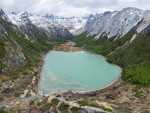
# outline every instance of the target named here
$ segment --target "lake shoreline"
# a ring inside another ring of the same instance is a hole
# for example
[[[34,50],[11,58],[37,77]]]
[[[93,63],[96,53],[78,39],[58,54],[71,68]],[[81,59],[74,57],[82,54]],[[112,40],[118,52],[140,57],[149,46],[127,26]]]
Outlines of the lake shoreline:
[[[132,110],[135,111],[140,108],[140,109],[147,108],[148,106],[147,104],[149,103],[148,98],[150,96],[147,96],[147,100],[144,99],[146,98],[138,98],[135,96],[135,92],[133,92],[133,90],[135,87],[134,85],[126,83],[121,79],[122,73],[123,72],[121,72],[112,83],[111,83],[104,87],[100,88],[96,90],[86,91],[81,91],[67,90],[59,92],[55,92],[50,94],[43,94],[42,97],[45,97],[50,98],[54,96],[56,98],[62,97],[63,98],[66,100],[68,100],[68,96],[70,102],[75,101],[77,102],[81,100],[92,103],[91,102],[94,100],[98,105],[103,106],[107,108],[111,108],[114,112],[124,112],[124,108],[120,110],[118,110],[118,107],[124,106],[128,108],[126,111],[128,111],[127,112]],[[120,67],[122,70],[124,69],[115,64],[113,64],[107,61],[107,57],[104,56],[106,62],[112,65]],[[144,94],[148,94],[148,92],[150,92],[150,90],[146,88],[141,90],[145,90]],[[68,50],[64,52],[73,52],[78,51],[77,49],[74,51]],[[79,51],[83,51],[90,52],[88,51],[83,48]],[[57,51],[63,51],[62,47],[61,50],[55,50]],[[95,54],[97,53],[95,53],[91,52],[89,53]],[[44,57],[42,60],[44,61]],[[40,81],[40,77],[39,75],[39,79]],[[101,54],[96,54],[99,55]],[[42,71],[42,66],[41,69]],[[40,88],[39,91],[40,93]],[[140,107],[143,106],[145,107]],[[54,50],[56,49],[52,49]],[[133,99],[130,99],[131,98]],[[133,109],[130,109],[131,108]]]
[[[93,53],[95,52],[88,51],[82,48],[78,47],[74,47],[75,45],[76,44],[72,44],[74,45],[70,44],[70,41],[68,45],[68,42],[66,42],[66,43],[58,45],[57,45],[53,48],[54,49],[50,51],[57,51],[70,52],[74,52],[83,51],[93,54],[99,55],[105,58],[104,59],[104,60],[111,65],[119,67],[121,70],[120,74],[117,76],[115,80],[114,80],[109,84],[105,86],[94,90],[84,91],[76,91],[72,90],[73,92],[82,93],[80,94],[87,93],[91,93],[96,92],[109,87],[114,85],[116,81],[117,82],[120,82],[121,78],[122,72],[123,69],[119,66],[115,64],[113,64],[109,62],[108,62],[106,57],[101,55],[102,54]],[[70,91],[71,90],[63,90],[65,91],[55,92],[51,94],[56,94],[54,93],[58,94],[59,92],[59,94]],[[39,82],[40,80],[40,75],[39,77]],[[39,91],[41,92],[40,89]],[[48,95],[50,94],[45,94]],[[43,60],[44,62],[44,59]],[[42,72],[42,69],[41,70]]]
[[[60,92],[56,92],[49,94],[45,94],[40,90],[38,86],[41,76],[40,76],[42,69],[43,66],[45,62],[44,60],[46,56],[48,53],[42,55],[41,60],[34,69],[37,70],[36,79],[34,86],[32,89],[37,89],[37,91],[33,93],[36,95],[30,95],[29,97],[25,96],[26,97],[19,97],[19,98],[8,102],[2,103],[0,105],[1,108],[10,107],[10,109],[15,107],[18,108],[18,106],[22,107],[21,105],[28,107],[27,109],[21,108],[21,110],[27,110],[31,108],[32,109],[33,107],[37,109],[43,107],[40,105],[34,105],[36,106],[28,105],[35,100],[40,103],[44,103],[43,104],[47,103],[48,100],[53,98],[55,99],[62,98],[66,101],[71,102],[77,102],[78,104],[78,101],[85,102],[94,103],[99,106],[101,106],[105,108],[109,108],[112,109],[113,112],[124,112],[124,107],[129,108],[125,110],[127,111],[127,112],[132,110],[137,112],[137,109],[148,109],[149,100],[149,96],[148,95],[150,91],[148,88],[142,88],[142,92],[144,90],[143,94],[148,96],[143,96],[139,98],[138,99],[135,95],[135,91],[134,93],[133,90],[135,87],[134,85],[124,82],[121,78],[122,73],[119,74],[114,81],[106,86],[98,89],[96,90],[87,91],[83,91],[65,90]],[[108,62],[106,63],[117,66],[114,64],[112,64]],[[86,51],[83,47],[82,50],[82,51]],[[97,53],[89,52],[92,54],[96,54]],[[106,61],[108,60],[106,59],[108,58],[104,57]],[[70,51],[69,49],[68,53]],[[120,107],[124,106],[123,107],[123,108]],[[117,109],[120,108],[122,109]]]
[[[33,90],[35,89],[39,89],[35,92],[33,93],[36,95],[30,95],[28,98],[27,94],[25,97],[20,97],[17,99],[3,103],[0,104],[0,108],[8,109],[14,108],[12,109],[16,109],[16,111],[18,111],[18,107],[21,107],[20,110],[25,111],[26,111],[33,109],[41,111],[39,110],[44,110],[41,105],[47,105],[47,102],[52,100],[54,98],[55,100],[61,98],[59,99],[64,99],[65,103],[67,101],[70,103],[74,102],[79,103],[79,101],[82,102],[88,103],[100,106],[105,108],[109,108],[113,111],[112,112],[122,113],[137,112],[137,110],[143,111],[143,109],[149,109],[149,100],[150,96],[149,95],[150,91],[149,88],[143,88],[138,90],[141,91],[143,96],[137,97],[136,94],[133,89],[137,88],[136,87],[135,85],[129,84],[125,82],[121,79],[121,72],[120,74],[112,83],[107,85],[107,86],[100,88],[96,90],[86,91],[81,91],[67,90],[59,92],[55,92],[50,94],[46,94],[42,93],[38,86],[41,76],[40,76],[42,69],[43,66],[45,62],[44,60],[46,56],[48,53],[42,55],[41,60],[34,69],[37,70],[36,77],[36,82],[32,88]],[[41,104],[31,105],[29,104],[34,101],[35,101]],[[83,47],[82,50],[82,51],[86,51]],[[114,64],[112,64],[108,62],[109,64],[117,66]],[[95,54],[97,53],[90,52],[90,53]],[[106,61],[108,60],[106,59],[108,58],[104,57]],[[68,53],[70,51],[69,49]],[[35,77],[33,76],[32,76],[33,78]],[[60,101],[58,102],[63,102],[61,101]],[[85,107],[87,107],[86,104]]]

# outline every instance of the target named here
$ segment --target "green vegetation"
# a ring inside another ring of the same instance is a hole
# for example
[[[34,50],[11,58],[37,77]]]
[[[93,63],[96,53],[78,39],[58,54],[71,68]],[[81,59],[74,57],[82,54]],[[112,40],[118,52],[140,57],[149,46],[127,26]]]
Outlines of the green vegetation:
[[[54,98],[54,100],[53,98],[50,104],[50,105],[55,106],[57,106],[59,102],[60,101],[56,98]]]
[[[0,109],[0,113],[9,113],[5,111],[1,109]]]
[[[105,56],[112,52],[113,51],[114,51],[118,48],[116,47],[120,47],[122,46],[130,39],[131,39],[134,33],[134,30],[131,30],[130,32],[123,37],[116,40],[115,41],[115,37],[109,38],[107,36],[103,36],[103,38],[101,35],[99,39],[94,39],[95,36],[89,37],[85,37],[85,35],[83,34],[74,38],[73,41],[75,41],[77,44],[77,46],[84,46],[86,49],[91,51],[97,53],[101,54]]]
[[[4,43],[2,43],[1,39],[0,42],[0,58],[3,58],[5,55],[6,49],[5,51]]]
[[[76,113],[82,109],[77,107],[73,107],[70,109],[72,113]]]
[[[0,73],[1,71],[1,70],[5,68],[6,67],[8,66],[1,63],[3,62],[0,62]]]
[[[59,107],[59,111],[61,111],[63,113],[68,113],[69,105],[62,102]]]
[[[107,36],[100,36],[100,38],[99,39],[95,39],[92,37],[85,37],[85,34],[83,34],[74,38],[73,41],[77,42],[77,46],[82,46],[88,50],[102,55],[107,56],[107,60],[111,63],[114,63],[122,67],[123,68],[122,79],[127,82],[130,83],[138,85],[149,86],[150,84],[150,59],[149,61],[150,55],[150,34],[144,35],[139,35],[130,45],[130,40],[135,32],[135,30],[133,29],[121,38],[115,39],[115,37],[109,38],[109,40]]]
[[[139,97],[143,96],[143,93],[140,86],[136,86],[132,89],[134,96],[139,98]]]
[[[81,100],[77,102],[81,105],[79,106],[85,106],[89,105],[89,102],[87,101]]]
[[[4,100],[4,99],[0,94],[0,102]]]
[[[45,111],[50,111],[48,110],[52,107],[56,107],[58,105],[59,101],[59,100],[55,98],[53,99],[52,99],[51,103],[48,103],[47,100],[48,98],[43,101],[36,104],[39,106],[41,106],[41,108]]]
[[[30,106],[35,105],[35,100],[31,100],[29,103]]]
[[[150,59],[149,61],[150,55],[150,36],[148,35],[144,36],[140,36],[135,39],[130,45],[125,48],[127,49],[120,49],[114,53],[110,56],[108,57],[108,61],[114,63],[115,63],[123,67],[124,69],[123,73],[122,78],[124,81],[138,85],[149,86],[150,84]]]
[[[50,104],[45,102],[42,106],[42,109],[46,111],[48,111],[50,108],[51,107]]]

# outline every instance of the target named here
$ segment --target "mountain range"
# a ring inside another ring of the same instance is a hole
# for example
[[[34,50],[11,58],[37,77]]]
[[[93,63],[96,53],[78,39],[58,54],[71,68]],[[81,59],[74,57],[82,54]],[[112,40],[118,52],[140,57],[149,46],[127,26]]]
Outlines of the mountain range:
[[[33,15],[27,12],[22,12],[18,13],[12,12],[14,13],[10,13],[8,16],[13,24],[17,25],[17,26],[29,24],[31,23],[40,28],[46,29],[48,32],[48,27],[51,27],[51,29],[55,29],[55,27],[61,31],[65,30],[65,29],[66,28],[67,30],[74,35],[79,35],[81,32],[88,18],[88,15],[86,15],[82,17],[74,17],[76,16],[71,17],[67,17],[57,16],[46,14],[45,16]],[[64,27],[65,27],[65,28],[62,28]]]
[[[43,16],[35,15],[31,14],[27,12],[23,12],[17,13],[13,12],[9,14],[8,13],[8,17],[12,23],[18,26],[32,24],[40,28],[44,29],[48,32],[46,33],[51,32],[51,34],[56,34],[54,30],[64,31],[64,35],[65,34],[67,34],[67,31],[65,31],[67,29],[71,34],[75,36],[84,33],[86,33],[88,37],[89,36],[96,35],[96,39],[100,37],[102,35],[106,35],[109,37],[114,37],[112,36],[120,37],[124,36],[127,33],[134,27],[139,24],[139,22],[143,21],[144,22],[144,26],[143,24],[138,26],[137,31],[138,33],[145,29],[148,26],[149,22],[148,17],[149,19],[150,11],[148,10],[143,10],[131,7],[127,7],[120,11],[114,11],[112,12],[108,11],[101,14],[98,14],[98,13],[94,15],[92,14],[87,14],[81,17],[71,16],[73,17],[68,17],[56,16],[51,14],[47,14]],[[57,34],[60,36],[62,36],[62,34]]]

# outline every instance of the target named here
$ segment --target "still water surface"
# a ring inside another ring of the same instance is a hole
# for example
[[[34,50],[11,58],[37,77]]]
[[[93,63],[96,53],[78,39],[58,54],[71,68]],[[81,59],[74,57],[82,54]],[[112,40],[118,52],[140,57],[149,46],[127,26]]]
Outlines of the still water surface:
[[[52,51],[50,51],[45,58],[45,63],[44,63],[40,77],[39,87],[41,91],[42,91],[46,94],[49,93],[59,92],[65,90],[85,91],[87,91],[99,89],[108,85],[115,81],[118,76],[119,76],[121,72],[121,68],[117,66],[109,64],[110,63],[106,62],[104,57],[100,55],[92,54],[84,51],[72,52]]]

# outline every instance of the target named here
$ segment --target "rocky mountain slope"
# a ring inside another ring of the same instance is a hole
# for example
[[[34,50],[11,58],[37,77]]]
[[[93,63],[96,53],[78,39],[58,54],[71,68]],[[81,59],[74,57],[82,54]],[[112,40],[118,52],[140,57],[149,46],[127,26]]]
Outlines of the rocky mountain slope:
[[[98,39],[101,36],[107,35],[109,38],[114,36],[118,37],[122,37],[126,34],[144,18],[145,19],[150,15],[150,11],[142,10],[135,8],[129,7],[124,9],[120,11],[109,12],[109,11],[102,14],[90,15],[90,16],[84,28],[84,32],[88,35],[86,36],[91,36],[95,35],[96,37],[94,38]],[[145,24],[144,22],[140,28],[138,28],[139,33],[142,29],[144,29]]]
[[[15,16],[13,19],[8,17],[4,12],[1,8],[0,13],[0,93],[0,102],[15,98],[21,95],[26,95],[35,94],[32,92],[37,92],[37,86],[32,83],[39,81],[38,80],[38,74],[41,68],[42,64],[42,59],[45,54],[51,49],[54,44],[58,43],[61,38],[61,42],[67,38],[73,37],[72,36],[68,30],[61,25],[52,23],[48,21],[42,24],[43,25],[42,27],[40,23],[35,25],[34,21],[36,21],[40,22],[42,20],[35,20],[31,18],[29,18],[30,14],[26,13],[20,14],[21,16],[16,19],[18,20],[15,20]]]
[[[148,68],[150,65],[149,59],[150,55],[150,48],[149,50],[150,44],[150,39],[149,41],[150,35],[150,26],[149,28],[150,22],[150,11],[145,11],[135,8],[126,8],[120,11],[110,12],[106,12],[103,14],[98,15],[94,16],[95,15],[90,15],[90,17],[86,24],[85,28],[84,29],[84,33],[83,33],[75,38],[73,40],[77,42],[78,46],[84,46],[85,48],[108,57],[108,61],[119,65],[124,68],[123,72],[122,79],[128,82],[138,85],[146,85],[146,86],[150,85],[150,71]]]
[[[58,23],[45,20],[43,18],[36,16],[36,17],[29,14],[27,12],[15,14],[10,14],[12,15],[7,16],[1,8],[0,13],[0,18],[1,20],[0,25],[1,37],[1,42],[6,52],[10,51],[15,53],[16,54],[20,54],[20,57],[23,59],[27,59],[24,51],[23,50],[24,48],[28,49],[27,44],[28,45],[30,46],[34,48],[28,48],[31,49],[38,49],[42,46],[47,46],[51,45],[54,41],[55,40],[62,38],[68,38],[72,37],[72,36],[68,30],[66,28],[59,24]],[[16,55],[10,55],[10,57],[14,57]],[[21,58],[19,61],[22,62]],[[3,55],[7,55],[9,54],[5,54]],[[13,50],[10,49],[13,48]],[[21,64],[24,65],[24,64],[25,63]],[[13,60],[16,61],[18,60]],[[25,45],[26,43],[27,45]],[[38,46],[39,44],[39,48]],[[18,62],[17,64],[19,64]],[[5,46],[6,45],[8,46]]]

